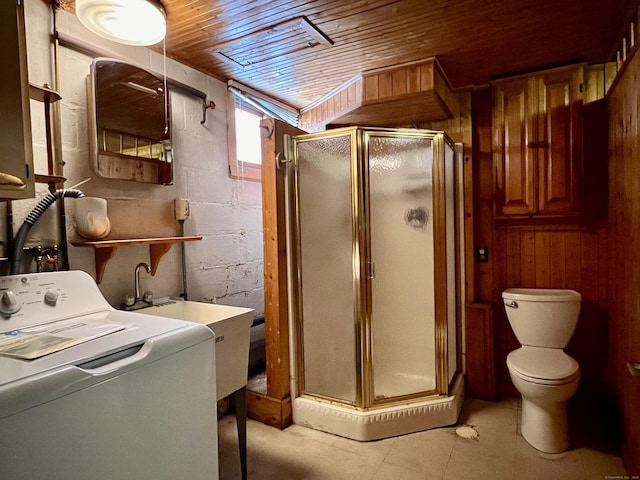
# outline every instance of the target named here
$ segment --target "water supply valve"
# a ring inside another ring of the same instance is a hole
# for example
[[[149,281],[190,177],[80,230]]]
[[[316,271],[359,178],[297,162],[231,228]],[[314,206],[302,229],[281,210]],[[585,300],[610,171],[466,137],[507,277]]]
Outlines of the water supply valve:
[[[47,258],[47,262],[49,265],[53,265],[55,268],[55,265],[58,259],[59,253],[59,249],[58,245],[53,245],[49,248],[45,249],[44,253],[45,253]]]
[[[40,273],[42,270],[42,262],[44,258],[43,249],[41,245],[37,245],[24,250],[31,254],[34,259],[36,263],[36,272]]]

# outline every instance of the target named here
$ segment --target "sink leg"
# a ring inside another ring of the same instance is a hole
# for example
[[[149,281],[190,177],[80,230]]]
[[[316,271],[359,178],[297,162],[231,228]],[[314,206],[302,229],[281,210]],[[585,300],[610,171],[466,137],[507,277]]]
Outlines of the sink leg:
[[[241,467],[242,480],[247,480],[247,452],[246,431],[247,411],[246,386],[234,392],[234,399],[236,414],[236,418]]]

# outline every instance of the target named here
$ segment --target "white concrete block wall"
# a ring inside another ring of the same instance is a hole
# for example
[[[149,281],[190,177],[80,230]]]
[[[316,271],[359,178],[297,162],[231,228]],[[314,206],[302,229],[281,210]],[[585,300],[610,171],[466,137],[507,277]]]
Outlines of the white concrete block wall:
[[[89,182],[79,187],[86,195],[106,198],[114,237],[173,236],[180,232],[180,223],[173,219],[173,198],[190,198],[192,217],[184,222],[185,234],[203,236],[201,241],[185,243],[189,299],[255,308],[257,315],[263,315],[263,257],[261,199],[261,184],[229,178],[228,168],[225,84],[170,59],[166,60],[167,73],[171,78],[205,92],[216,105],[215,110],[208,110],[205,124],[201,126],[202,110],[200,101],[182,93],[172,92],[172,109],[174,156],[174,185],[165,186],[99,178],[90,167],[86,82],[92,58],[75,51],[60,47],[59,54],[62,138],[65,184],[66,189],[90,177]],[[47,3],[25,1],[30,82],[54,85],[53,57],[50,42],[52,19]],[[118,306],[134,289],[134,268],[138,262],[150,262],[148,246],[121,246],[107,265],[100,288],[109,302]],[[146,48],[118,45],[91,34],[70,13],[58,12],[58,29],[65,34],[150,70],[163,72],[165,61],[162,56]],[[181,245],[176,243],[162,258],[156,276],[141,273],[142,289],[154,291],[154,296],[176,296],[182,292]],[[41,104],[32,102],[32,111],[37,172],[46,173],[46,151],[44,137],[44,119]],[[33,228],[28,243],[57,242],[55,206]],[[86,271],[95,277],[94,253],[92,248],[69,246],[70,268]],[[16,231],[37,200],[13,201]],[[73,198],[66,201],[69,238],[75,238]],[[46,186],[38,186],[39,195],[46,195]]]

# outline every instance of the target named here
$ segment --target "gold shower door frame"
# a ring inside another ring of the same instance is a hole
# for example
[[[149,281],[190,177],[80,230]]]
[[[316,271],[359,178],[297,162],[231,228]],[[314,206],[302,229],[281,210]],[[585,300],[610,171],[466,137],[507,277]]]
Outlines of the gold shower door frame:
[[[457,279],[447,279],[447,249],[457,250],[457,232],[452,239],[447,239],[445,211],[445,143],[455,151],[453,142],[442,132],[413,129],[346,127],[322,132],[291,137],[289,157],[293,164],[290,190],[292,194],[290,231],[294,240],[290,243],[293,278],[291,296],[296,344],[296,364],[299,395],[317,400],[346,405],[362,410],[402,403],[412,399],[447,396],[449,392],[448,345],[448,319],[447,282],[454,282],[457,290]],[[369,146],[371,137],[412,138],[431,139],[433,152],[432,193],[433,199],[434,290],[436,389],[409,394],[379,399],[374,396],[372,337],[372,268],[370,247]],[[299,170],[298,145],[305,142],[349,135],[351,148],[350,165],[351,176],[352,260],[354,302],[353,311],[355,334],[356,396],[355,403],[307,391],[305,387],[304,353],[303,340],[302,275],[300,253],[301,248]],[[454,221],[456,233],[459,225]]]

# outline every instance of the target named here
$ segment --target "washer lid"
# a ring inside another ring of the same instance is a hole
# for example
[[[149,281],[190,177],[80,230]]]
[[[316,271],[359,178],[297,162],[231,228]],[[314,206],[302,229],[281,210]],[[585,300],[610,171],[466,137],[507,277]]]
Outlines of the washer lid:
[[[507,358],[507,365],[516,372],[524,376],[545,381],[560,381],[572,379],[579,374],[579,366],[575,359],[568,355],[562,349],[523,346],[509,354]]]
[[[161,317],[153,317],[134,312],[114,310],[107,310],[93,314],[74,317],[68,320],[76,320],[78,324],[85,324],[89,325],[93,322],[113,324],[120,324],[123,328],[112,333],[75,344],[71,341],[69,346],[48,354],[29,360],[0,355],[0,419],[2,412],[3,395],[6,389],[12,389],[12,385],[62,369],[70,365],[79,366],[83,363],[140,345],[148,341],[167,336],[177,339],[192,327],[200,327],[202,338],[196,338],[192,343],[198,343],[209,336],[211,332],[208,328],[185,321]],[[186,347],[176,343],[168,343],[166,356]]]

